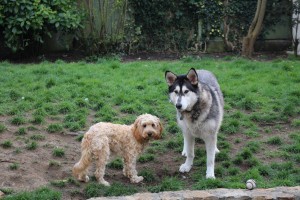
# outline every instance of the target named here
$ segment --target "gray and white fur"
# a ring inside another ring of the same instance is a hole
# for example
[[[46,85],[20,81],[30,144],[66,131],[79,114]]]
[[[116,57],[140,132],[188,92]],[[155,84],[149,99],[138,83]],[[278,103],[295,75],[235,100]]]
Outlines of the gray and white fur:
[[[215,178],[214,170],[215,160],[215,154],[219,152],[217,145],[217,135],[223,119],[223,113],[224,101],[222,92],[215,76],[210,72],[206,70],[196,70],[192,67],[186,75],[177,75],[169,71],[166,71],[165,76],[169,89],[169,97],[171,102],[173,103],[177,110],[177,122],[181,129],[184,137],[184,145],[182,155],[187,157],[185,163],[180,166],[179,171],[182,172],[189,172],[193,165],[195,138],[197,137],[203,139],[205,143],[207,155],[207,165],[206,178]]]

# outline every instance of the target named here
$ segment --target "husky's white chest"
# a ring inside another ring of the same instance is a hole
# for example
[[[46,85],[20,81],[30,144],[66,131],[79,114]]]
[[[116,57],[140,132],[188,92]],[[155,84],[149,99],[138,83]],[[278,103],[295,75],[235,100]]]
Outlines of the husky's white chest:
[[[215,127],[216,125],[214,120],[208,120],[204,122],[203,122],[200,120],[196,120],[194,121],[189,118],[185,117],[181,118],[181,120],[178,116],[177,119],[178,124],[182,130],[184,132],[192,135],[195,137],[204,138],[211,134],[214,134]]]

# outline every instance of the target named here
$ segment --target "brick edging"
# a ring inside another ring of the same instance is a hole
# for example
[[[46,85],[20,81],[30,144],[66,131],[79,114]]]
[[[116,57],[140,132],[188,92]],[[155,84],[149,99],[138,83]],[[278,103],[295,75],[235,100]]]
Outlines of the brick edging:
[[[91,200],[113,200],[111,199],[118,200],[220,200],[218,199],[226,200],[230,200],[234,199],[239,200],[246,200],[250,199],[259,200],[300,200],[300,185],[295,187],[279,187],[266,189],[262,189],[258,188],[253,190],[239,189],[227,189],[219,188],[221,189],[203,190],[192,190],[174,191],[155,193],[138,193],[131,196],[109,197],[99,197],[88,199]]]

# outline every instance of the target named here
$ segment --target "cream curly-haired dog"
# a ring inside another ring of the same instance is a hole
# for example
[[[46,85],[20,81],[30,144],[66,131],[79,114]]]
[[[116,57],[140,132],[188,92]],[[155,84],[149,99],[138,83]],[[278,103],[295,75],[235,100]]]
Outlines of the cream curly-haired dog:
[[[143,180],[143,177],[137,175],[136,166],[136,161],[151,138],[160,139],[163,127],[158,117],[148,114],[143,114],[138,117],[132,125],[124,125],[101,122],[92,126],[85,134],[81,144],[81,157],[79,161],[73,168],[73,174],[78,180],[86,182],[90,179],[87,175],[89,166],[94,159],[96,162],[96,167],[95,176],[99,183],[108,186],[111,184],[104,180],[105,167],[109,160],[110,156],[116,155],[122,157],[124,162],[123,174],[129,178],[132,183],[137,183]]]

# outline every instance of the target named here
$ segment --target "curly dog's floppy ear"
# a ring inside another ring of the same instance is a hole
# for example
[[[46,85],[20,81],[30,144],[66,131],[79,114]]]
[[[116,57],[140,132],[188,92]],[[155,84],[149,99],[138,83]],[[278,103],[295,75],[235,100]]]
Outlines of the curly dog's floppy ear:
[[[135,121],[133,125],[132,129],[131,129],[134,136],[139,143],[143,143],[144,142],[144,138],[142,136],[141,131],[139,125],[140,127],[140,120],[141,120],[139,116]]]
[[[158,126],[159,133],[154,135],[153,138],[157,140],[160,139],[161,139],[163,130],[164,129],[162,124],[159,119],[160,118],[155,117],[157,118]]]

